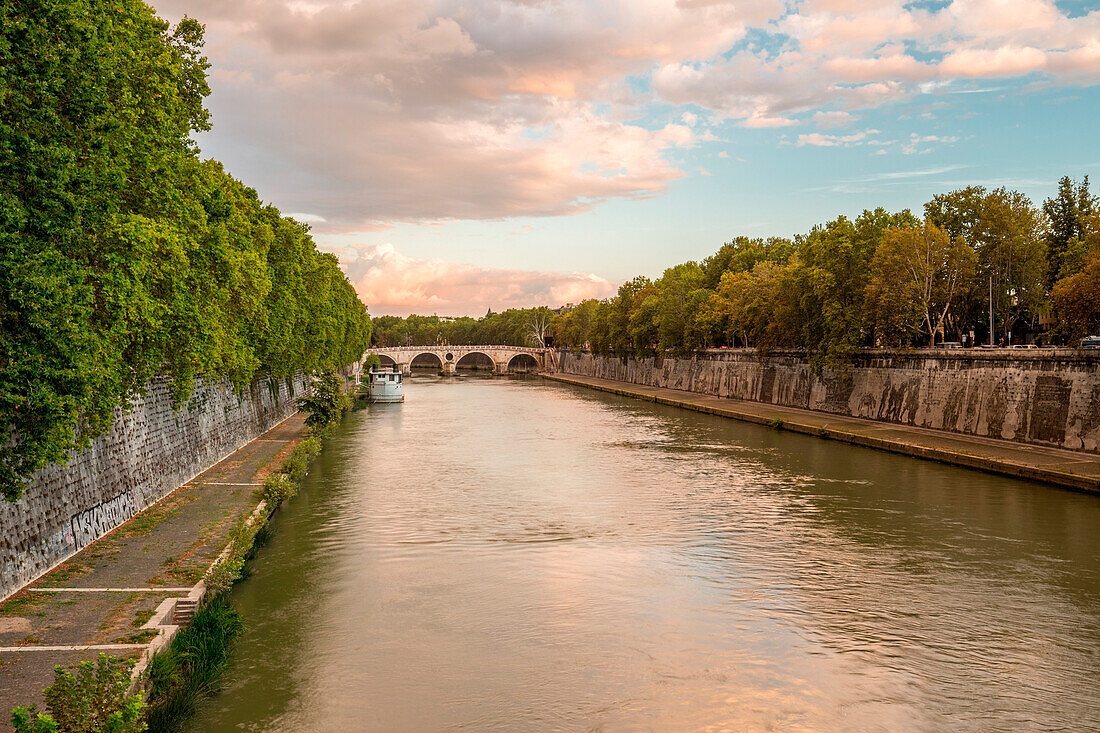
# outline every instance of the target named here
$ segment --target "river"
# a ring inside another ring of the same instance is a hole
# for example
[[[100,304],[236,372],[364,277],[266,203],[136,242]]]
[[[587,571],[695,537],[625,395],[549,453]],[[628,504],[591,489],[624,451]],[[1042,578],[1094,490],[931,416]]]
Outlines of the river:
[[[1100,498],[542,381],[418,376],[407,381],[403,405],[377,405],[351,413],[312,469],[301,494],[278,511],[273,537],[232,595],[246,625],[222,693],[204,702],[189,726],[194,731],[679,730],[788,731],[1097,730],[1100,725]]]

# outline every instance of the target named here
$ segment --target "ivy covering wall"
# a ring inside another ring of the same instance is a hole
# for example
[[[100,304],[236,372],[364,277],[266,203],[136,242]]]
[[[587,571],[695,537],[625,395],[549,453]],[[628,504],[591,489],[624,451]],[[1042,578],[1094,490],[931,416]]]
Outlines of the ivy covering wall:
[[[142,390],[151,377],[161,373],[173,379],[175,399],[186,399],[197,375],[226,376],[242,388],[256,376],[285,377],[297,371],[339,367],[359,358],[370,339],[371,319],[332,255],[318,252],[305,226],[262,202],[255,191],[229,176],[217,161],[201,159],[192,134],[210,128],[202,25],[187,18],[172,28],[140,0],[11,0],[0,4],[0,491],[8,499],[17,497],[25,480],[46,463],[59,461],[109,426],[114,410]]]

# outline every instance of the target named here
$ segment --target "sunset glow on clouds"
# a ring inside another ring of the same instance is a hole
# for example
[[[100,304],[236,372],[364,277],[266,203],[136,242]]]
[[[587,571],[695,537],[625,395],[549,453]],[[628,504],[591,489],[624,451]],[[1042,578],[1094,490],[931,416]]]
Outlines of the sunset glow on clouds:
[[[1049,0],[955,0],[951,3],[886,0],[395,0],[158,0],[157,9],[171,20],[188,14],[207,24],[215,130],[200,142],[283,210],[307,212],[318,235],[379,231],[394,226],[571,215],[590,211],[609,201],[657,198],[686,178],[712,175],[711,145],[732,144],[754,132],[768,146],[811,151],[826,148],[884,157],[926,154],[964,140],[957,130],[925,129],[954,94],[993,91],[976,85],[998,82],[1021,94],[1052,87],[1087,89],[1100,82],[1100,11]],[[408,267],[403,300],[411,308],[427,308],[452,296],[429,289],[431,267],[400,262],[395,252],[387,268]],[[902,119],[925,120],[925,126],[890,130],[866,117],[917,101],[923,107]],[[522,287],[514,297],[556,297],[557,290]]]
[[[411,313],[449,315],[483,314],[489,307],[497,312],[514,307],[528,307],[533,303],[575,303],[588,298],[604,298],[614,293],[615,285],[594,275],[576,273],[566,274],[501,269],[454,263],[436,259],[416,259],[402,255],[390,244],[367,247],[356,257],[345,263],[345,271],[363,301],[371,304],[372,315]]]

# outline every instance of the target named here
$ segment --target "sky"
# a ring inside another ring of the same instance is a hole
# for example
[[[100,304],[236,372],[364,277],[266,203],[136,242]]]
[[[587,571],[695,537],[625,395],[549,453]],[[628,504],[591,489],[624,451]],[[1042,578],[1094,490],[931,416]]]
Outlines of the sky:
[[[568,303],[612,294],[621,282],[641,273],[653,277],[678,262],[703,259],[735,236],[790,236],[834,218],[877,206],[918,211],[934,194],[973,184],[1018,189],[1038,203],[1054,193],[1057,179],[1100,173],[1100,0],[957,0],[946,2],[872,0],[152,0],[159,15],[173,22],[186,14],[206,24],[213,130],[198,136],[200,148],[283,212],[310,223],[319,248],[335,253],[372,314],[482,315],[486,310]]]

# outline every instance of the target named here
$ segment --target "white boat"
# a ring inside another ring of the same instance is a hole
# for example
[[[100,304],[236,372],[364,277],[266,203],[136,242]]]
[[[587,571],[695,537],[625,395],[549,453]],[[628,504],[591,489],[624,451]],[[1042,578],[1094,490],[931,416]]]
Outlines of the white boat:
[[[368,397],[370,402],[388,403],[395,402],[403,402],[402,377],[401,371],[387,370],[372,370],[367,374],[368,384]]]

